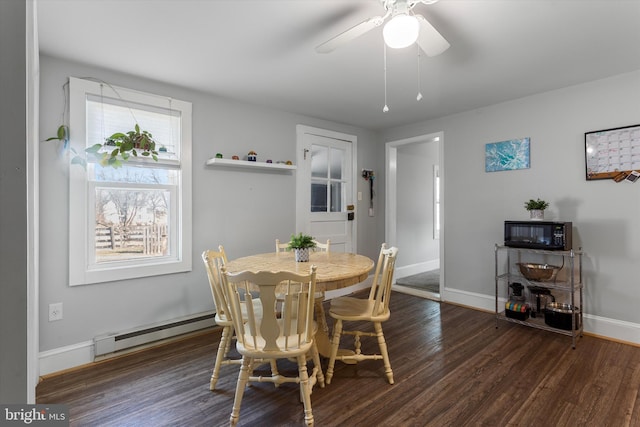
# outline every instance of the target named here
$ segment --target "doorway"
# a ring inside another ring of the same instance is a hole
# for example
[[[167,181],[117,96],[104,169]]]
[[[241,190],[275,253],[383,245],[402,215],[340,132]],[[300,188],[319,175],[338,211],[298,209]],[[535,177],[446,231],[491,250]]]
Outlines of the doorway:
[[[386,219],[386,242],[399,247],[403,255],[396,264],[394,290],[435,300],[442,300],[444,277],[444,271],[440,268],[443,251],[443,204],[442,155],[443,133],[439,132],[406,139],[388,142],[386,146],[386,174],[387,178],[386,197],[387,214]]]

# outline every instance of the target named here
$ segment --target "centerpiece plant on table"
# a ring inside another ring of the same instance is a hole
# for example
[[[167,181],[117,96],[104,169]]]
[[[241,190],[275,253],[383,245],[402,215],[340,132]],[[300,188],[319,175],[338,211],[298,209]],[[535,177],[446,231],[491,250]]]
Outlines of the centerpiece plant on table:
[[[316,244],[312,236],[306,235],[301,232],[296,235],[292,233],[288,248],[295,250],[295,258],[297,262],[309,262],[309,250],[316,247]]]

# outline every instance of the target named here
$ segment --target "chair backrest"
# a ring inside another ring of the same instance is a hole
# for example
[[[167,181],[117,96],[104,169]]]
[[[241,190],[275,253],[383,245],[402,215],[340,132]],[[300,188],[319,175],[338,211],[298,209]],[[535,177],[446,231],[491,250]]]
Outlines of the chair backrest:
[[[328,252],[330,252],[330,239],[327,239],[326,243],[322,243],[314,239],[313,242],[315,242],[316,246],[316,250]]]
[[[275,241],[276,253],[286,251],[289,245],[289,242],[281,243],[279,239],[276,239]]]
[[[216,307],[216,315],[219,320],[231,322],[228,300],[227,295],[222,282],[222,268],[227,262],[227,257],[223,247],[219,246],[219,251],[210,250],[206,250],[201,254],[205,265],[214,303]]]
[[[398,250],[396,247],[387,248],[386,243],[382,243],[380,252],[375,271],[373,283],[370,290],[369,300],[375,301],[372,314],[374,315],[381,314],[387,311],[390,297],[396,258]]]
[[[254,355],[266,352],[281,353],[294,352],[311,345],[314,335],[314,298],[316,283],[316,267],[311,265],[309,274],[299,274],[284,271],[272,272],[267,271],[230,273],[223,268],[223,281],[227,289],[238,342],[238,351],[242,353],[253,353]],[[245,321],[240,320],[242,311],[244,304],[246,308]],[[254,299],[244,297],[250,293],[254,295]],[[282,304],[276,309],[276,300]]]

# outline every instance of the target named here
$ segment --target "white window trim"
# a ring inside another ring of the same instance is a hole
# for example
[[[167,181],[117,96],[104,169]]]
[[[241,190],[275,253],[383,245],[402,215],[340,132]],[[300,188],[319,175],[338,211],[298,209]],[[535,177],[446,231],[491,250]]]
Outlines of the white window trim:
[[[182,116],[180,165],[182,172],[180,197],[176,205],[178,218],[177,251],[176,256],[169,259],[163,258],[151,261],[146,260],[143,265],[129,266],[124,265],[116,267],[106,265],[102,268],[89,268],[88,234],[89,226],[87,222],[89,217],[88,192],[91,186],[87,178],[86,170],[77,165],[70,165],[69,224],[69,286],[99,283],[191,271],[192,266],[192,103],[171,99],[171,108],[180,111]],[[101,95],[113,97],[121,97],[125,100],[142,104],[166,107],[168,98],[119,87],[113,88],[93,81],[71,77],[69,82],[70,118],[70,146],[82,154],[87,145],[86,138],[86,109],[85,102],[87,95]]]
[[[440,240],[440,230],[441,226],[440,215],[440,206],[441,202],[440,197],[440,178],[439,165],[435,164],[437,165],[433,165],[433,240]]]

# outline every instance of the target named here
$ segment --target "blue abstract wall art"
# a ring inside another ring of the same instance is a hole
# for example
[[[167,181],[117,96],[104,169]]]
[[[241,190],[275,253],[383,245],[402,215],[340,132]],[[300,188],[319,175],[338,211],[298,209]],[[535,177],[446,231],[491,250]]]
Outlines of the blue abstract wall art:
[[[530,168],[530,138],[526,138],[516,139],[493,143],[489,143],[485,145],[485,171],[489,172],[524,169]]]

